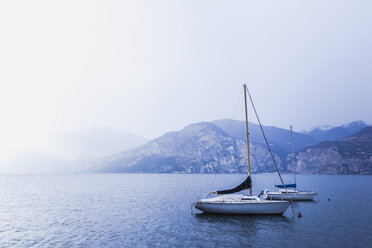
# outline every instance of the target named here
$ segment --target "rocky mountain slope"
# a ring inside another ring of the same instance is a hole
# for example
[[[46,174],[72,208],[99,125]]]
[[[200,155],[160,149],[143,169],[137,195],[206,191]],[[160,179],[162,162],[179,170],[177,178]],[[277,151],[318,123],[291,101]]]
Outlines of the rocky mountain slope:
[[[296,157],[298,167],[297,172],[305,174],[372,174],[372,127],[366,127],[354,134],[345,138],[334,141],[328,141],[322,142],[315,146],[306,149],[299,153]]]
[[[132,173],[247,173],[247,158],[244,122],[227,120],[198,123],[190,125],[179,131],[170,132],[137,148],[100,159],[94,161],[91,171],[95,172]],[[348,137],[334,141],[324,141],[318,144],[314,137],[299,133],[294,133],[295,146],[299,146],[303,149],[297,152],[297,173],[312,174],[372,174],[371,164],[372,160],[371,127],[367,127]],[[290,131],[274,127],[264,127],[266,133],[277,162],[282,172],[289,172],[293,170],[290,157]],[[266,146],[263,140],[258,124],[250,123],[252,173],[275,172],[274,166]],[[349,124],[340,128],[344,130],[359,130],[360,125]],[[342,135],[346,132],[338,132],[338,135]],[[333,130],[341,130],[337,128]]]
[[[266,135],[271,147],[272,151],[280,157],[285,159],[291,150],[291,137],[290,130],[276,127],[274,126],[263,126]],[[242,139],[245,139],[246,133],[245,121],[232,120],[230,119],[223,119],[211,122],[222,129],[231,136]],[[306,147],[314,145],[318,143],[316,139],[306,134],[295,132],[293,132],[293,136],[294,146],[296,150],[300,150]],[[264,139],[259,125],[254,123],[249,122],[250,138],[251,143],[265,144]]]
[[[341,126],[333,127],[326,126],[322,127],[318,127],[313,129],[309,131],[305,131],[304,134],[305,134],[312,137],[313,138],[318,142],[324,141],[328,140],[329,141],[340,139],[348,136],[356,132],[357,132],[363,128],[368,126],[365,122],[361,121],[355,121]]]
[[[229,135],[220,128],[211,123],[204,122],[190,125],[180,131],[168,133],[138,148],[98,160],[94,164],[92,171],[99,172],[128,172],[133,173],[137,172],[156,173],[247,173],[247,160],[246,141]],[[251,144],[252,161],[252,172],[273,172],[275,168],[267,149],[263,146],[259,144]],[[287,167],[283,166],[278,156],[275,157],[282,171]]]

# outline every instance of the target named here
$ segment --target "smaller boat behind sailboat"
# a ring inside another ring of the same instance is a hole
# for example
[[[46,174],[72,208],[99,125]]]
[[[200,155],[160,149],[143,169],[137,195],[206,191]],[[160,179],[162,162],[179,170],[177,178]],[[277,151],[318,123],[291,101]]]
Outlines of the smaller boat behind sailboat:
[[[271,192],[267,192],[267,190],[264,194],[264,199],[277,200],[284,200],[305,201],[312,201],[317,195],[318,194],[314,191],[300,191],[296,190],[297,185],[296,182],[296,166],[294,166],[294,152],[293,137],[293,133],[292,126],[290,126],[291,132],[292,155],[292,164],[294,179],[294,183],[292,184],[279,185],[275,185],[276,188],[279,188],[278,191]]]
[[[298,191],[295,189],[290,189],[287,187],[284,189],[280,189],[277,191],[264,193],[264,199],[271,200],[285,200],[304,201],[312,201],[317,195],[317,193],[313,191]]]

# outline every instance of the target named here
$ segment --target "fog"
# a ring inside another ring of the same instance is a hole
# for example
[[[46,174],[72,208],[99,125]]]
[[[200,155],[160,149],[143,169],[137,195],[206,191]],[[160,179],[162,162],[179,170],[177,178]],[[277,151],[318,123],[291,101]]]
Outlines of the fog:
[[[150,1],[1,1],[0,6],[0,72],[0,162],[7,161],[21,151],[47,151],[53,135],[80,129],[102,127],[133,133],[149,139],[159,136],[168,131],[177,130],[193,122],[208,121],[224,118],[241,119],[242,84],[247,83],[264,124],[287,128],[291,124],[298,130],[321,125],[337,125],[356,120],[372,123],[372,47],[371,16],[372,2],[366,1]]]

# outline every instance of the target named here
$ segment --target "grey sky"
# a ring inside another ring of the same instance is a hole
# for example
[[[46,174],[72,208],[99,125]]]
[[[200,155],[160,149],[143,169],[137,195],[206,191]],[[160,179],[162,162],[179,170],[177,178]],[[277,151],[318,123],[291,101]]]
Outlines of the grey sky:
[[[241,118],[241,90],[242,82],[246,82],[251,91],[264,124],[287,127],[291,124],[298,130],[324,124],[336,125],[360,119],[372,124],[372,47],[372,1],[247,1],[137,1],[128,1],[1,1],[0,6],[0,91],[1,135],[0,148],[6,153],[42,144],[50,133],[94,126],[106,126],[128,131],[152,138],[171,130],[175,130],[194,122],[226,118]]]

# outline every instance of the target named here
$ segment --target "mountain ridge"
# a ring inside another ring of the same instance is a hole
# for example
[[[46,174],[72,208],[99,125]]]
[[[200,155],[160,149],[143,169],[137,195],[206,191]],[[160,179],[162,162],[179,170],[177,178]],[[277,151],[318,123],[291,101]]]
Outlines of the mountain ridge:
[[[311,130],[305,131],[304,134],[306,134],[312,137],[319,142],[327,140],[331,141],[346,137],[360,130],[365,127],[370,126],[363,121],[357,120],[359,121],[355,121],[338,126],[335,127],[327,126],[327,128],[318,127],[314,128]]]
[[[372,126],[367,126],[353,134],[341,139],[334,141],[324,141],[314,146],[305,149],[297,154],[296,157],[299,173],[310,174],[372,174]]]
[[[291,134],[290,130],[285,129],[272,126],[263,126],[266,136],[273,152],[283,159],[291,152]],[[234,137],[246,139],[246,132],[245,121],[232,120],[228,119],[217,120],[211,122],[218,126]],[[295,151],[299,150],[306,147],[317,144],[317,142],[314,138],[308,135],[298,132],[293,131],[293,139]],[[259,125],[255,123],[249,122],[250,138],[250,143],[257,143],[266,145],[263,137],[261,129]]]
[[[244,140],[233,137],[225,133],[222,129],[211,123],[203,122],[189,125],[179,131],[170,132],[163,135],[138,148],[106,158],[97,162],[93,171],[98,172],[149,172],[164,173],[168,172],[187,173],[247,173],[247,158],[246,143]],[[259,172],[274,171],[274,167],[267,149],[260,145],[255,144],[251,144],[252,162],[252,170]],[[281,165],[280,158],[276,156],[277,161]],[[286,169],[282,165],[281,169]],[[268,170],[269,166],[273,167]]]
[[[247,173],[247,157],[245,137],[245,122],[225,119],[224,119],[210,122],[205,122],[193,123],[178,131],[172,131],[152,140],[146,144],[126,152],[120,153],[101,159],[95,161],[91,171],[96,172],[141,173]],[[274,166],[267,148],[262,139],[256,138],[261,131],[258,125],[253,123],[249,123],[251,140],[250,145],[251,149],[252,173],[275,172]],[[281,172],[289,172],[292,170],[288,156],[288,145],[290,145],[290,131],[271,126],[272,127],[263,126]],[[313,145],[305,147],[298,151],[297,155],[309,148],[314,147],[319,144],[312,138],[304,134],[298,133],[294,133],[297,138],[297,142],[312,143]],[[344,173],[339,170],[329,171],[303,169],[299,168],[298,173]],[[232,122],[235,127],[235,133],[224,126],[227,121]],[[284,155],[279,153],[277,148],[284,145],[286,147]],[[236,129],[243,129],[237,133]],[[309,162],[312,157],[307,157]],[[334,168],[338,164],[333,164]]]

